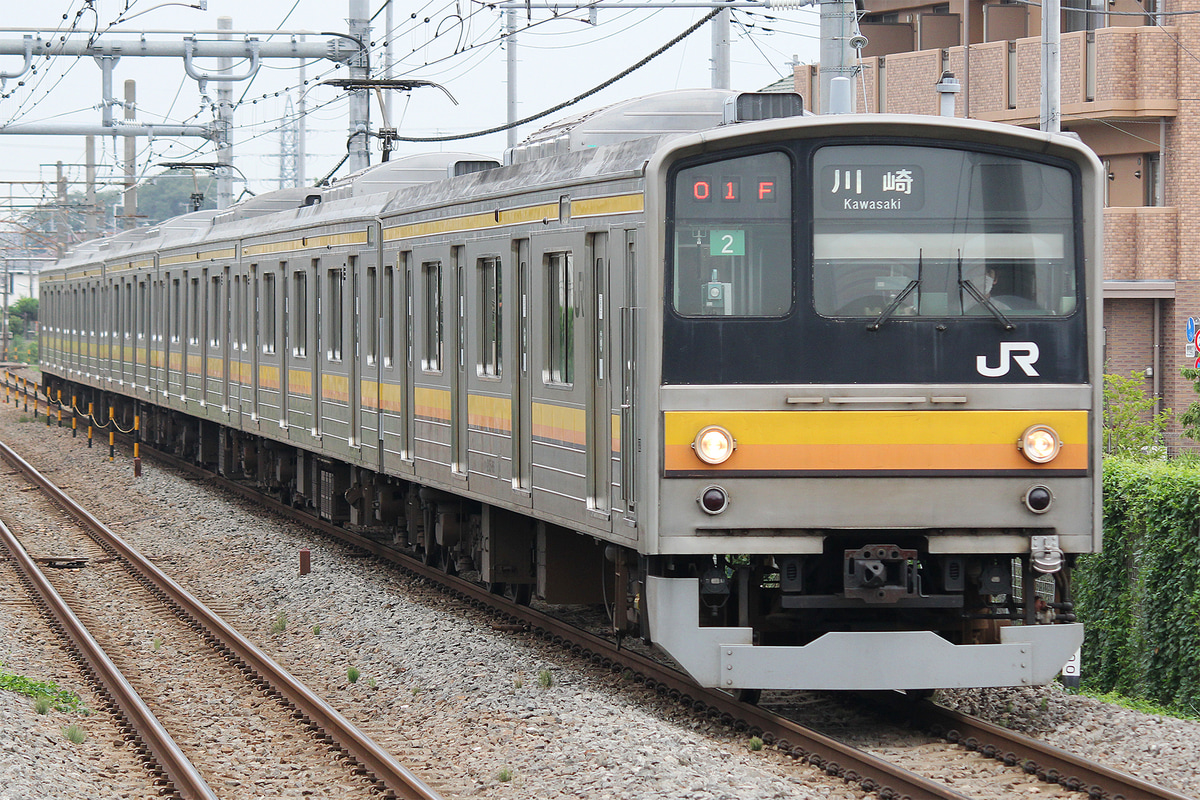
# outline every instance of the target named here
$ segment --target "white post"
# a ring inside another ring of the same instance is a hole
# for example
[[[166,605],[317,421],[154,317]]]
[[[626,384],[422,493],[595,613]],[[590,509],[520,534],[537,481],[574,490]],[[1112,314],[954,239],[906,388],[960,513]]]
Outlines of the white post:
[[[723,9],[712,19],[712,43],[711,88],[726,89],[731,89],[730,42],[730,29],[731,13],[729,9]]]
[[[225,209],[231,206],[233,201],[232,182],[233,147],[232,138],[233,121],[232,98],[232,83],[226,80],[219,80],[217,94],[219,137],[217,144],[217,167],[215,171],[217,180],[217,209]],[[232,31],[232,17],[223,16],[218,18],[219,39],[223,41],[231,40],[232,35],[223,31]],[[222,77],[229,75],[232,69],[232,58],[221,56],[218,60],[218,71]],[[126,213],[130,213],[127,206]]]
[[[1061,29],[1060,0],[1044,0],[1042,6],[1042,30],[1041,61],[1042,87],[1040,117],[1041,130],[1049,132],[1059,132],[1061,128],[1061,56],[1060,49]]]
[[[517,102],[517,10],[513,8],[507,8],[505,14],[506,31],[505,46],[507,65],[507,121],[510,126],[518,119]],[[518,141],[518,129],[514,126],[507,129],[507,144],[509,148],[515,147]]]
[[[349,169],[352,174],[369,166],[369,138],[370,124],[369,115],[370,95],[367,89],[355,89],[350,91],[349,119]],[[368,62],[370,27],[367,0],[349,0],[349,33],[362,43],[363,48],[355,58],[350,69],[350,78],[365,80],[370,78]]]

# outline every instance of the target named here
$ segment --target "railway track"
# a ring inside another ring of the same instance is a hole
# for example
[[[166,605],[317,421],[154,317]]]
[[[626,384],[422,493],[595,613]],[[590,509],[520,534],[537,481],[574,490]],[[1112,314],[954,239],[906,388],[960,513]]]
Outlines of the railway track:
[[[685,674],[665,664],[621,647],[619,642],[586,631],[569,622],[489,592],[485,587],[425,564],[421,560],[275,501],[244,485],[223,478],[170,455],[152,450],[153,458],[210,481],[393,564],[408,573],[438,585],[476,607],[489,609],[516,627],[529,630],[612,671],[630,670],[638,681],[700,714],[762,739],[764,743],[887,800],[962,800],[965,796],[942,783],[906,769],[886,759],[845,744],[814,729],[750,703],[741,702],[725,692],[699,687]],[[888,704],[898,718],[924,723],[935,734],[1047,782],[1086,793],[1095,800],[1190,800],[1187,796],[1075,756],[1044,743],[927,702],[913,703],[894,693]]]
[[[640,656],[604,637],[585,633],[575,626],[524,606],[514,605],[471,582],[454,577],[384,545],[313,518],[258,494],[248,487],[221,479],[168,455],[155,453],[154,457],[219,484],[277,512],[296,519],[438,585],[475,606],[486,607],[502,617],[502,625],[535,632],[612,671],[631,670],[637,680],[692,709],[694,713],[719,720],[737,730],[756,735],[779,750],[883,798],[960,798],[966,796],[943,784],[897,766],[887,759],[870,755],[765,709],[741,703],[721,692],[699,689],[685,676],[657,662]],[[1001,762],[1015,774],[1027,774],[1097,798],[1155,798],[1181,800],[1182,795],[1075,757],[1033,740],[927,703],[910,704],[897,696],[893,717],[921,725],[952,742]]]
[[[46,495],[42,502],[61,508],[79,528],[74,533],[65,525],[40,533],[30,526],[21,530],[21,539],[44,554],[40,560],[71,569],[58,569],[53,581],[42,572],[9,526],[0,524],[0,538],[38,602],[71,645],[80,662],[99,684],[100,693],[113,708],[162,790],[187,800],[223,797],[288,796],[294,791],[335,797],[380,796],[410,800],[438,800],[439,795],[328,705],[122,540],[1,442],[0,456]],[[128,651],[138,631],[157,631],[151,654]],[[194,693],[207,693],[220,709],[202,708],[194,700]],[[225,715],[234,720],[231,733],[213,722]],[[54,518],[53,508],[31,512],[41,518]],[[89,542],[71,543],[71,537],[87,534]],[[23,492],[25,502],[39,502]],[[79,600],[74,611],[68,598]]]

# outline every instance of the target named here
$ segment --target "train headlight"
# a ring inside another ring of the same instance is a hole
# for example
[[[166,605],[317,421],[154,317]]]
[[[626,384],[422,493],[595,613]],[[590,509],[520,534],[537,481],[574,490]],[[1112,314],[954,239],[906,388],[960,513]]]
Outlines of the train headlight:
[[[697,457],[705,463],[714,465],[723,463],[731,456],[736,447],[736,442],[730,432],[720,426],[712,425],[704,428],[698,433],[692,445]]]
[[[1040,464],[1047,463],[1054,459],[1059,453],[1061,446],[1061,441],[1058,435],[1051,427],[1044,425],[1035,425],[1026,429],[1019,440],[1018,445],[1025,457],[1032,462]]]

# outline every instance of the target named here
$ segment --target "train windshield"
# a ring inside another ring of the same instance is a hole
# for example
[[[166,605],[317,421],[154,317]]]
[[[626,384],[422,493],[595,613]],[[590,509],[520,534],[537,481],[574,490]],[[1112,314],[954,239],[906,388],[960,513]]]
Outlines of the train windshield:
[[[827,317],[944,317],[986,315],[1012,317],[1072,315],[1077,306],[1072,177],[1067,169],[991,153],[931,147],[834,145],[820,148],[813,153],[813,300],[816,312]]]
[[[791,158],[783,152],[770,152],[716,162],[680,171],[676,176],[673,301],[675,310],[682,316],[780,317],[790,312],[793,300],[792,203]]]

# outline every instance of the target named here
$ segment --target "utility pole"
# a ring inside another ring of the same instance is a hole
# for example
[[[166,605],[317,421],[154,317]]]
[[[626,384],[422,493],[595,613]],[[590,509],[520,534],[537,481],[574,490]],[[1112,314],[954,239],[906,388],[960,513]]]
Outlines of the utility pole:
[[[138,214],[136,188],[136,137],[126,137],[124,147],[124,160],[125,186],[123,203],[124,209],[123,229],[129,229],[135,227]],[[124,87],[124,117],[127,122],[134,120],[136,115],[136,86],[134,80],[126,80]]]
[[[217,114],[218,134],[216,154],[217,202],[217,209],[225,209],[230,207],[233,201],[232,182],[233,145],[232,138],[233,127],[232,84],[228,79],[232,71],[232,58],[222,55],[218,60],[218,70],[222,79],[218,81],[217,98]],[[231,41],[232,17],[223,16],[218,18],[218,41]]]
[[[1041,62],[1042,86],[1040,116],[1040,129],[1049,132],[1059,132],[1061,128],[1061,55],[1060,51],[1061,27],[1060,0],[1042,0],[1042,29]]]
[[[349,152],[349,168],[352,173],[363,169],[370,165],[369,155],[370,121],[369,117],[370,91],[364,88],[350,90],[350,119],[348,144]],[[370,20],[367,0],[350,0],[349,35],[355,39],[359,50],[350,63],[350,78],[365,81],[370,79],[369,54]]]
[[[508,7],[505,11],[505,21],[506,29],[505,44],[507,67],[507,121],[510,126],[507,130],[507,144],[509,148],[515,147],[518,141],[518,128],[513,124],[518,118],[517,89],[517,7]]]
[[[731,89],[730,49],[730,31],[731,11],[723,8],[712,21],[712,65],[711,88]]]
[[[98,235],[99,227],[99,214],[97,206],[96,187],[96,166],[95,139],[94,135],[87,135],[86,140],[86,154],[85,175],[86,184],[85,188],[87,208],[85,216],[85,229],[88,239],[94,238]]]
[[[56,164],[56,187],[57,207],[55,211],[55,241],[57,258],[61,259],[65,254],[70,235],[67,213],[67,184],[63,170],[63,163],[60,159]]]
[[[820,3],[820,107],[821,113],[847,113],[853,110],[855,80],[858,70],[852,51],[866,44],[866,40],[858,33],[856,3],[852,0],[830,0]],[[852,107],[848,109],[835,109],[832,102],[834,93],[831,88],[831,80],[837,76],[850,80],[849,95]]]

